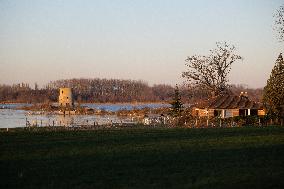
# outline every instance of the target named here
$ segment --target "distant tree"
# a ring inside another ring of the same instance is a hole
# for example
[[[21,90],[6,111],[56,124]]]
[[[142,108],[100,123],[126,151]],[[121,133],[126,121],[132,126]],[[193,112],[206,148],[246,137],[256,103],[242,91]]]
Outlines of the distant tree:
[[[34,89],[37,90],[39,89],[38,84],[36,82],[34,85]]]
[[[69,87],[73,89],[73,95],[76,102],[84,103],[89,102],[89,103],[96,102],[108,102],[112,103],[119,102],[153,102],[168,101],[172,96],[173,87],[169,85],[159,85],[149,86],[146,82],[142,81],[129,80],[109,79],[101,79],[97,78],[91,79],[85,79],[82,78],[78,79],[68,79],[62,80],[52,81],[45,85],[41,89],[36,82],[32,88],[27,84],[23,83],[10,85],[0,85],[0,102],[27,102],[31,103],[50,102],[56,102],[58,99],[58,88],[65,87]]]
[[[232,84],[230,87],[230,89],[232,93],[232,94],[236,95],[240,95],[240,93],[245,91],[246,92],[247,92],[249,99],[256,102],[261,102],[263,98],[263,88],[249,88],[248,85],[242,84],[237,84],[239,85]]]
[[[276,116],[277,118],[281,117],[281,112],[283,112],[284,100],[284,74],[280,74],[284,72],[284,63],[283,58],[281,52],[277,59],[274,67],[272,70],[270,77],[267,81],[267,85],[265,86],[264,91],[263,101],[267,109],[269,114]]]
[[[161,101],[168,100],[171,98],[171,97],[173,89],[174,89],[173,86],[169,85],[161,84],[157,85],[153,85],[152,88],[153,93],[157,99]]]
[[[284,5],[283,5],[278,8],[280,9],[277,9],[275,14],[274,15],[274,29],[277,33],[279,41],[282,42],[284,41]]]
[[[171,104],[170,102],[171,106],[171,109],[170,114],[174,117],[179,117],[183,111],[183,105],[181,101],[181,98],[178,86],[176,84],[175,92],[174,90],[174,94]]]
[[[225,42],[216,42],[217,48],[210,50],[210,55],[206,56],[199,55],[195,55],[187,57],[185,65],[188,67],[188,70],[182,73],[182,76],[188,80],[190,85],[199,88],[209,91],[213,96],[218,94],[225,93],[229,90],[228,79],[228,75],[231,69],[231,65],[236,61],[242,59],[242,57],[234,53],[236,49],[234,45],[230,45]]]

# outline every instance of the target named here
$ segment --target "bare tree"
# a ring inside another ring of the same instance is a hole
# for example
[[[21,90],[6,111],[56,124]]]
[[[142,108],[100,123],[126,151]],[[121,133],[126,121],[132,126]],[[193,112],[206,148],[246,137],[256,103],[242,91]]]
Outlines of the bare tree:
[[[279,41],[282,42],[284,41],[284,5],[283,5],[278,8],[280,9],[277,9],[275,14],[274,15],[274,29],[277,33]]]
[[[185,65],[188,67],[188,70],[182,73],[182,76],[188,80],[191,86],[193,86],[204,89],[210,92],[214,96],[223,93],[228,92],[229,87],[228,82],[228,75],[231,69],[231,65],[236,61],[242,59],[242,57],[234,53],[236,49],[234,45],[230,45],[225,42],[216,42],[217,48],[210,50],[210,55],[206,56],[199,55],[195,55],[187,57]]]

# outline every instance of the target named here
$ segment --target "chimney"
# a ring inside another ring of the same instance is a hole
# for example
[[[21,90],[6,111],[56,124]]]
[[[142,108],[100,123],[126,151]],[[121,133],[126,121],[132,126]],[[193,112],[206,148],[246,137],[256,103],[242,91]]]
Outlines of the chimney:
[[[241,92],[240,95],[240,97],[243,97],[248,98],[248,93],[246,92]]]

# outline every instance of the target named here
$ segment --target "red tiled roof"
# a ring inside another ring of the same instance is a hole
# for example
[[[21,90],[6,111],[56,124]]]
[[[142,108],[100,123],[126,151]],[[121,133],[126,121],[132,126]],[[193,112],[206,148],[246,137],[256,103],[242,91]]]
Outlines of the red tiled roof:
[[[197,104],[194,106],[198,108],[218,109],[261,109],[262,107],[263,106],[259,103],[257,103],[248,99],[248,97],[243,96],[225,95],[220,95],[215,97]]]

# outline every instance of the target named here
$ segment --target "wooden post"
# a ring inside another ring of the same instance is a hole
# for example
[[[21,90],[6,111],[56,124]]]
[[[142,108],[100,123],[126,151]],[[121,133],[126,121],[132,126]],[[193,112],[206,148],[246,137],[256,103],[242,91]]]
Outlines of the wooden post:
[[[225,110],[221,110],[221,118],[225,118]]]
[[[222,127],[222,122],[220,118],[220,127]]]

